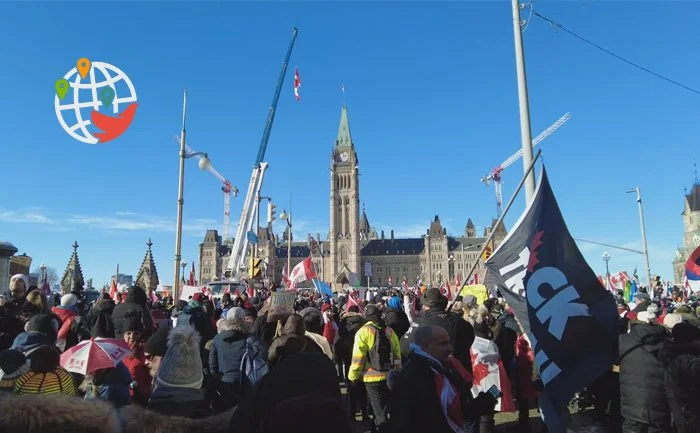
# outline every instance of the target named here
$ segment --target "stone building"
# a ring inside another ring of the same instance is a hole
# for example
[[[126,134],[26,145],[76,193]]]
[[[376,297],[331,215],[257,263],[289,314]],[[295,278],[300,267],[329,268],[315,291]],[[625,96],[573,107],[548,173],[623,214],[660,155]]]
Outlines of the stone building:
[[[684,229],[683,246],[677,249],[675,258],[673,264],[674,279],[676,284],[683,284],[685,273],[685,264],[688,258],[695,249],[700,246],[700,182],[696,179],[690,193],[685,195],[684,208],[682,214]]]
[[[157,270],[153,259],[151,247],[153,245],[149,237],[147,244],[147,251],[144,257],[144,259],[138,272],[136,278],[136,285],[144,289],[148,293],[156,290],[159,284],[159,280]]]
[[[359,160],[350,130],[347,107],[342,106],[338,131],[330,157],[330,224],[327,238],[321,241],[319,233],[313,237],[317,242],[312,250],[310,239],[291,240],[291,267],[312,255],[315,269],[320,278],[331,283],[335,291],[358,280],[364,286],[387,286],[391,277],[393,285],[399,285],[405,276],[411,286],[418,278],[427,284],[437,286],[444,282],[454,283],[459,275],[463,278],[475,261],[479,260],[478,254],[496,221],[487,226],[482,236],[477,236],[475,227],[471,219],[467,220],[464,233],[457,236],[450,235],[437,214],[427,226],[426,233],[419,238],[395,238],[392,230],[387,238],[383,232],[379,235],[371,225],[364,208],[360,209]],[[279,283],[287,263],[287,229],[280,237],[273,234],[272,225],[258,228],[258,255],[264,263],[264,274],[268,284]],[[199,246],[200,280],[204,283],[219,279],[223,276],[230,255],[230,245],[223,244],[216,230],[208,230],[203,241]],[[507,234],[503,225],[495,229],[494,247],[498,245]],[[483,279],[485,269],[480,262],[475,272]],[[371,268],[371,276],[365,273]]]
[[[67,294],[73,291],[80,291],[84,290],[85,283],[80,263],[78,257],[77,250],[79,246],[76,240],[73,245],[73,252],[68,264],[60,281],[60,289],[62,294]]]

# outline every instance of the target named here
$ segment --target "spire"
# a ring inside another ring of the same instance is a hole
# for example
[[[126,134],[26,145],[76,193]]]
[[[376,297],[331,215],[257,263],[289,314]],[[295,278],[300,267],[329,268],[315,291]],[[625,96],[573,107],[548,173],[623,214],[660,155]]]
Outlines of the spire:
[[[475,227],[471,219],[472,218],[468,218],[468,221],[467,221],[465,233],[466,237],[475,237]]]
[[[347,112],[347,107],[343,104],[341,111],[341,115],[339,125],[339,129],[336,141],[336,147],[353,147],[353,144],[350,132],[348,117]]]
[[[77,252],[79,246],[76,240],[73,245],[73,252],[66,269],[61,280],[60,286],[62,294],[68,294],[73,291],[82,291],[84,287],[85,283]]]
[[[367,239],[371,229],[365,210],[364,204],[363,202],[363,207],[362,216],[360,221],[359,230],[362,239]]]
[[[471,229],[475,228],[475,227],[471,219],[472,218],[468,218],[467,225],[466,227]]]
[[[159,280],[156,267],[152,255],[151,247],[153,246],[150,237],[146,243],[147,247],[147,251],[137,275],[135,284],[143,289],[147,292],[156,290],[159,284]]]

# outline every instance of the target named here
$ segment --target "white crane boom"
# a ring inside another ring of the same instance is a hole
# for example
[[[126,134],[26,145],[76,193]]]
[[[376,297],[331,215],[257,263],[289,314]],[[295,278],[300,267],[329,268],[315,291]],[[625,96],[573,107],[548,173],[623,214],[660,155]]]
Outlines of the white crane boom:
[[[501,174],[503,170],[510,166],[522,156],[522,148],[508,158],[502,163],[482,178],[481,182],[488,186],[493,179],[494,182],[495,192],[497,199],[497,213],[500,218],[502,210],[502,195]],[[553,133],[571,118],[571,114],[567,112],[553,124],[538,135],[532,142],[533,148]]]

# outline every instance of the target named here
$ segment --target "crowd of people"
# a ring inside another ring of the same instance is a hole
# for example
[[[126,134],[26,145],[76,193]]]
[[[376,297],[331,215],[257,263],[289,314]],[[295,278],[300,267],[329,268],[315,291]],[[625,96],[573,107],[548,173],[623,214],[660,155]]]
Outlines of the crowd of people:
[[[479,301],[472,295],[450,301],[438,288],[419,287],[408,289],[384,288],[372,292],[364,299],[353,290],[326,298],[313,291],[297,291],[293,311],[280,317],[275,307],[275,292],[259,291],[255,297],[244,291],[214,299],[198,292],[175,308],[171,298],[155,298],[136,285],[114,300],[104,293],[90,306],[79,291],[49,299],[22,274],[11,277],[9,294],[0,297],[0,431],[177,432],[181,431],[266,433],[279,432],[351,431],[358,422],[378,433],[494,433],[496,412],[517,412],[517,422],[510,431],[530,432],[530,415],[544,386],[538,376],[529,339],[508,305],[499,297]],[[619,363],[584,391],[592,396],[593,413],[614,433],[700,433],[700,304],[684,296],[640,293],[632,304],[617,296],[620,317]],[[80,375],[64,365],[62,354],[87,341],[120,341],[129,353],[111,366]]]

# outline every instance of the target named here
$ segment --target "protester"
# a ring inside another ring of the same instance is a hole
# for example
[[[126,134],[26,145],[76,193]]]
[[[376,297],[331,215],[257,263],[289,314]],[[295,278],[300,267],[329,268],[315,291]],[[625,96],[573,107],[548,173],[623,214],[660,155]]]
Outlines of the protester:
[[[388,421],[389,388],[387,381],[390,371],[401,369],[401,351],[398,338],[393,330],[385,325],[381,317],[381,313],[375,305],[367,305],[364,314],[366,322],[356,333],[352,354],[352,361],[347,378],[351,382],[358,382],[361,378],[364,383],[373,412],[376,426],[381,433]]]
[[[130,394],[134,403],[145,406],[149,398],[151,390],[152,378],[147,367],[144,349],[142,325],[134,319],[130,319],[124,327],[124,340],[130,348],[132,353],[126,356],[122,361],[129,371],[133,379]]]
[[[161,326],[146,342],[144,346],[145,365],[147,366],[150,375],[155,382],[163,357],[166,354],[168,337],[170,330],[169,326]]]
[[[98,399],[108,401],[117,408],[125,406],[131,403],[131,390],[132,376],[125,364],[121,362],[112,368],[96,370],[90,374],[86,375],[78,390],[84,393],[85,399]]]
[[[268,352],[268,360],[271,367],[275,366],[290,356],[299,353],[315,352],[319,353],[323,353],[322,349],[316,344],[314,340],[305,335],[306,331],[303,319],[299,314],[292,314],[286,320],[283,327],[281,335],[277,337],[273,340]]]
[[[76,388],[72,376],[65,370],[59,366],[59,352],[54,346],[41,346],[35,350],[30,361],[30,370],[17,378],[15,380],[13,391],[16,395],[31,394],[60,394],[68,396],[76,396]]]
[[[112,313],[112,319],[114,326],[114,334],[116,339],[123,339],[128,324],[135,322],[139,323],[145,338],[150,336],[154,328],[152,318],[147,306],[147,296],[143,288],[137,286],[133,286],[128,289],[126,301],[115,306]]]
[[[108,293],[103,293],[93,307],[88,315],[88,322],[90,329],[90,334],[92,338],[115,338],[115,330],[112,316],[115,306],[115,302],[110,298]]]
[[[472,376],[457,359],[450,355],[451,349],[448,332],[440,326],[426,325],[414,331],[415,342],[411,344],[413,354],[395,380],[390,401],[391,425],[394,432],[409,433],[453,433],[463,431],[467,422],[474,422],[482,415],[492,411],[496,403],[496,399],[488,393],[480,393],[476,398],[472,398],[471,389]]]
[[[22,352],[15,350],[8,349],[6,350],[0,351],[0,393],[12,393],[16,379],[20,376],[29,371],[30,364]]]
[[[385,322],[387,326],[393,329],[400,340],[410,327],[410,324],[407,316],[402,307],[400,297],[394,296],[387,301],[384,317]]]

